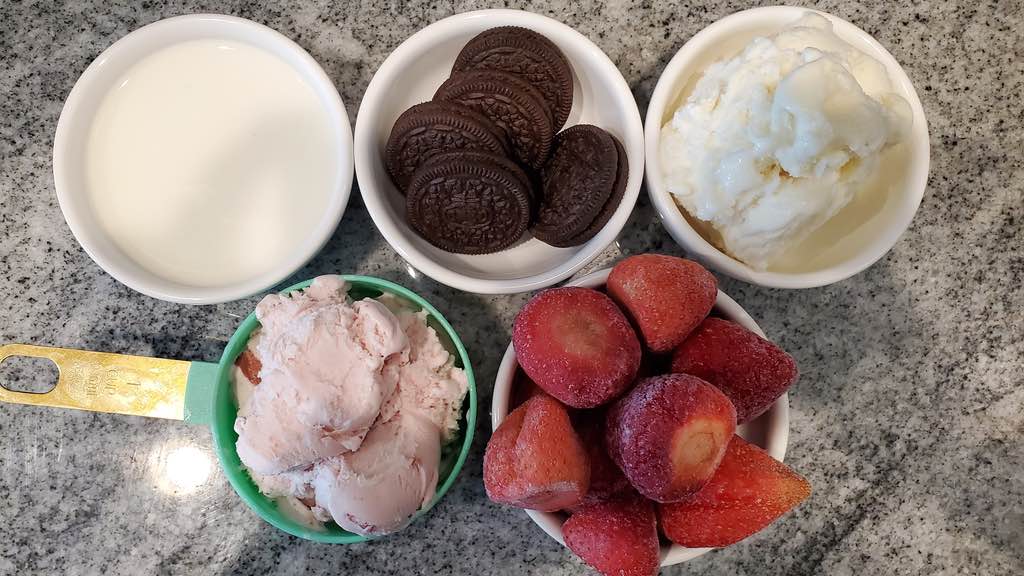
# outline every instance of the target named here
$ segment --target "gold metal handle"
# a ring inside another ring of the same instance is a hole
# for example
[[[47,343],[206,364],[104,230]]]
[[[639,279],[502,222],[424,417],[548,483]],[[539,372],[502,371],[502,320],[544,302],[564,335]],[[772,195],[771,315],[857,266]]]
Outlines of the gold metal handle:
[[[19,356],[50,359],[57,365],[59,372],[58,381],[54,389],[46,393],[18,392],[6,389],[0,384],[0,401],[13,403],[175,419],[182,420],[185,415],[185,398],[191,362],[20,344],[0,345],[0,363],[10,357]]]

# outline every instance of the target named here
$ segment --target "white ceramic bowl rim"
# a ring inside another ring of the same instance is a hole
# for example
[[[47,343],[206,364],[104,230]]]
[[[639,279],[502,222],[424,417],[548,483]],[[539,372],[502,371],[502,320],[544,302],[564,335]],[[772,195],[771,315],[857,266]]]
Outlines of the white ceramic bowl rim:
[[[616,237],[626,223],[638,198],[642,180],[643,167],[630,162],[629,186],[615,214],[595,237],[578,248],[572,258],[542,273],[515,278],[495,279],[480,278],[454,271],[440,264],[415,246],[403,239],[395,222],[388,216],[385,201],[379,193],[367,193],[363,176],[372,172],[370,154],[377,154],[375,127],[365,119],[378,117],[381,102],[395,78],[401,73],[406,62],[421,55],[422,51],[442,39],[457,36],[476,21],[486,19],[490,27],[510,25],[531,28],[559,42],[568,42],[583,48],[589,58],[601,68],[618,93],[628,96],[634,108],[630,117],[626,141],[639,134],[640,145],[628,152],[643,160],[643,130],[641,118],[630,88],[615,64],[600,48],[584,35],[565,24],[540,14],[510,9],[485,9],[457,14],[438,21],[416,32],[395,49],[384,61],[370,82],[364,95],[356,121],[356,169],[364,204],[384,238],[410,265],[436,280],[454,288],[473,293],[502,294],[532,291],[563,281],[585,266],[602,252]]]
[[[771,406],[767,412],[753,421],[762,424],[765,429],[766,451],[779,462],[783,461],[788,446],[789,430],[789,413],[788,394],[784,394]],[[514,380],[518,365],[514,348],[510,343],[502,359],[496,377],[493,393],[491,413],[492,431],[497,429],[508,413]],[[753,319],[742,307],[726,294],[719,290],[714,308],[725,317],[764,337],[764,333]],[[531,519],[551,537],[564,545],[562,530],[563,517],[559,514],[529,510],[525,510]],[[668,566],[684,562],[707,553],[711,548],[687,548],[673,544],[661,548],[661,566]],[[566,285],[598,288],[605,284],[611,268],[605,268],[582,277]]]
[[[300,46],[282,34],[264,25],[238,17],[216,14],[194,14],[168,18],[145,26],[126,35],[111,45],[90,64],[78,80],[66,100],[57,125],[53,155],[54,184],[59,204],[71,231],[88,255],[103,269],[118,281],[139,292],[158,299],[187,304],[211,304],[235,300],[261,292],[283,281],[311,259],[329,240],[342,217],[350,195],[354,169],[352,154],[352,130],[346,110],[334,84],[317,62]],[[111,85],[100,77],[112,65],[124,69],[155,50],[185,40],[206,37],[220,37],[221,34],[258,46],[282,57],[310,83],[329,116],[334,120],[340,156],[336,177],[337,183],[321,221],[308,232],[307,240],[300,250],[269,272],[237,284],[214,287],[189,286],[162,278],[135,264],[122,264],[121,260],[131,261],[108,242],[94,222],[80,185],[72,175],[71,165],[91,124],[78,113],[87,99],[103,97]]]
[[[666,228],[677,242],[711,267],[732,277],[759,285],[780,288],[809,288],[827,285],[844,280],[866,269],[882,258],[893,247],[910,224],[923,198],[928,180],[930,147],[927,123],[921,102],[908,76],[896,60],[878,41],[852,23],[831,14],[806,8],[783,6],[773,6],[744,10],[725,17],[704,28],[683,45],[664,69],[652,94],[645,121],[646,157],[647,168],[645,176],[649,195]],[[755,270],[723,253],[706,240],[686,221],[664,184],[658,151],[662,121],[666,108],[677,99],[676,80],[697,56],[738,27],[751,21],[762,20],[783,24],[794,21],[806,12],[816,12],[830,19],[841,37],[870,47],[881,59],[897,89],[902,89],[911,107],[913,122],[911,137],[912,155],[907,162],[917,168],[905,179],[904,186],[912,206],[903,219],[888,227],[876,241],[850,258],[830,267],[806,273],[787,273]]]

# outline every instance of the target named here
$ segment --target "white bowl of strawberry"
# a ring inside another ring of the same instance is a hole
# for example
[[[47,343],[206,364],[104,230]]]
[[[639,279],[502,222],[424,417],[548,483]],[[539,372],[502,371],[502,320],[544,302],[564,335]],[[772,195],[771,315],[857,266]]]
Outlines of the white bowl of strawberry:
[[[492,405],[492,435],[484,457],[484,481],[489,498],[496,502],[525,509],[536,524],[602,574],[657,574],[658,567],[676,564],[736,542],[763,529],[805,499],[811,491],[809,483],[782,463],[788,439],[788,388],[799,378],[794,359],[769,340],[745,310],[718,289],[715,277],[694,261],[647,253],[627,258],[613,268],[595,272],[565,287],[545,290],[532,297],[515,318],[513,338],[497,374]]]

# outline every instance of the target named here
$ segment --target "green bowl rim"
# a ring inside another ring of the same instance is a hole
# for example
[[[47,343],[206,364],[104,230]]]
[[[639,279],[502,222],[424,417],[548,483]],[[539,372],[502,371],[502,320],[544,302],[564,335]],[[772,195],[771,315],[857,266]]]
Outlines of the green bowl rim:
[[[225,382],[230,382],[231,368],[251,334],[260,324],[252,311],[241,323],[225,347],[217,369],[212,420],[210,424],[219,461],[232,487],[242,500],[264,520],[279,529],[294,536],[321,543],[348,544],[366,541],[376,538],[345,532],[341,534],[319,531],[291,522],[284,522],[271,500],[252,490],[252,480],[242,467],[235,446],[237,438],[233,428],[234,421],[222,423],[216,408],[223,393],[233,402],[234,396],[229,386],[221,386]],[[359,275],[338,275],[348,283],[398,295],[418,305],[439,323],[455,346],[467,377],[469,405],[465,411],[462,446],[458,457],[446,479],[437,489],[434,497],[428,505],[417,511],[414,521],[434,507],[453,485],[467,458],[472,445],[476,426],[478,401],[474,373],[467,351],[458,335],[444,316],[424,298],[402,286],[384,279]],[[311,279],[286,287],[278,293],[284,294],[309,287]]]

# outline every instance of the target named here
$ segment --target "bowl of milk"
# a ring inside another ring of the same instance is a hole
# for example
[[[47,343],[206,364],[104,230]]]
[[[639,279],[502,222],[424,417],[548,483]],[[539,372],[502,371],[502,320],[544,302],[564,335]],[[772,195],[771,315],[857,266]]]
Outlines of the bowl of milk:
[[[332,81],[308,53],[277,31],[244,19],[220,15],[189,15],[159,21],[131,33],[110,46],[85,71],[69,95],[58,122],[54,148],[54,180],[60,206],[75,237],[96,263],[120,282],[151,297],[180,303],[207,304],[231,301],[259,293],[283,281],[319,251],[334,232],[348,203],[353,175],[352,133],[346,110]]]

